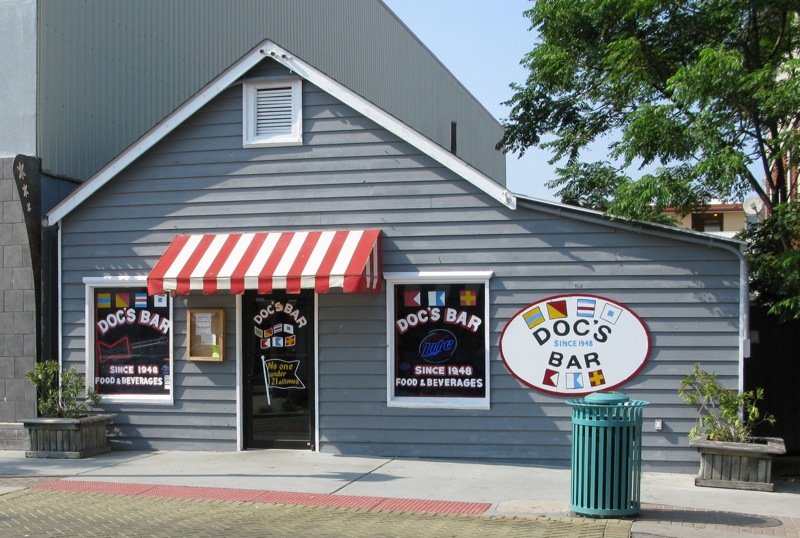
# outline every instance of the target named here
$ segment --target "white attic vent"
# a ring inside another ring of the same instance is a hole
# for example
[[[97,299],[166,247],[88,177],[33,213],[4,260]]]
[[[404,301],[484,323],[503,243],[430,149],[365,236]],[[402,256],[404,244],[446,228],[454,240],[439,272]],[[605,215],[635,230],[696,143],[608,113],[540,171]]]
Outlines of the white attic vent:
[[[244,84],[244,147],[257,147],[271,145],[298,145],[302,143],[302,123],[301,82],[298,78],[293,80],[263,81]]]
[[[256,137],[290,135],[292,131],[292,96],[291,87],[285,87],[256,89]]]

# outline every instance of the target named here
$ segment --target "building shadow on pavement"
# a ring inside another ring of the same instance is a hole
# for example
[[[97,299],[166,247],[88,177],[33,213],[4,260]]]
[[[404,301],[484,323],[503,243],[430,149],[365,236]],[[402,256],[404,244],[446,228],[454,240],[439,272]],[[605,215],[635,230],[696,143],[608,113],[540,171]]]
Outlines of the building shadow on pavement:
[[[637,520],[667,524],[709,526],[762,528],[783,527],[784,523],[781,518],[776,517],[708,510],[695,510],[687,508],[647,505],[643,504],[640,514],[634,518]]]

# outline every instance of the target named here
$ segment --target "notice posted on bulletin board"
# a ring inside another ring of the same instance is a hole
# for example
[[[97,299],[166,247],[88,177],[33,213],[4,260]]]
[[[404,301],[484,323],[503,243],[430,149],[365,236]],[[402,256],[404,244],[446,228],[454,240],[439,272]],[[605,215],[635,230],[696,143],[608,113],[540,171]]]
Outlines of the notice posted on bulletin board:
[[[187,342],[189,360],[223,361],[223,355],[224,325],[225,327],[224,310],[219,309],[215,310],[189,310],[188,315]]]

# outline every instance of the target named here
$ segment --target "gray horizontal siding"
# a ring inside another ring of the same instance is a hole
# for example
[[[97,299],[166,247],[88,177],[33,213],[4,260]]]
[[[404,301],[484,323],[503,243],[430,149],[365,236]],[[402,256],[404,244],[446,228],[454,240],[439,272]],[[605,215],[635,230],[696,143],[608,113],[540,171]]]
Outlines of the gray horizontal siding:
[[[693,411],[677,398],[677,386],[696,361],[712,366],[727,383],[735,384],[738,369],[739,261],[733,253],[660,235],[628,232],[623,225],[563,217],[532,209],[509,210],[312,86],[304,84],[304,130],[307,134],[302,147],[241,149],[241,88],[234,85],[98,192],[63,221],[64,353],[69,363],[83,361],[83,276],[147,274],[176,233],[375,227],[382,228],[384,271],[494,270],[490,283],[491,407],[490,411],[386,408],[386,295],[328,293],[318,296],[320,449],[324,451],[404,456],[475,457],[568,465],[570,410],[563,398],[532,391],[510,375],[499,358],[498,341],[507,320],[528,304],[559,293],[598,294],[625,304],[644,320],[651,331],[653,350],[643,372],[620,389],[631,397],[653,402],[645,411],[645,458],[651,468],[692,468],[696,462],[694,451],[687,448],[686,434],[694,421]],[[182,358],[186,306],[225,306],[228,320],[227,355],[233,357],[235,322],[233,297],[194,295],[176,299],[176,406],[120,406],[124,434],[148,435],[151,446],[218,447],[224,438],[235,448],[235,363],[187,363]],[[188,412],[197,426],[176,428]],[[665,431],[653,432],[652,418],[664,419]],[[352,135],[333,142],[342,131]]]
[[[113,446],[117,448],[140,449],[158,448],[173,449],[236,450],[236,398],[235,337],[236,331],[234,297],[221,295],[213,297],[203,296],[192,297],[191,308],[224,308],[226,317],[225,361],[219,362],[187,361],[186,356],[186,298],[180,296],[174,300],[173,329],[173,368],[172,379],[174,406],[162,403],[140,404],[103,404],[104,410],[117,414],[111,437]],[[64,358],[67,363],[84,360],[83,330],[81,324],[69,324],[69,332],[64,341]],[[64,312],[69,311],[65,303]]]

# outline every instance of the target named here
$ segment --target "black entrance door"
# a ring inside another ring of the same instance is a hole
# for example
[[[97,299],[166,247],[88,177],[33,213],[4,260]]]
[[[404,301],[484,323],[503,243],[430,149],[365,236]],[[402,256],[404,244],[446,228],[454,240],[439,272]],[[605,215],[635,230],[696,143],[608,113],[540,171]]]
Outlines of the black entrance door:
[[[269,295],[245,294],[243,300],[243,404],[245,448],[285,448],[314,449],[314,375],[313,308],[314,294],[312,290],[304,290],[299,294],[289,294],[279,291]]]

